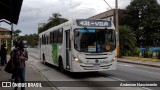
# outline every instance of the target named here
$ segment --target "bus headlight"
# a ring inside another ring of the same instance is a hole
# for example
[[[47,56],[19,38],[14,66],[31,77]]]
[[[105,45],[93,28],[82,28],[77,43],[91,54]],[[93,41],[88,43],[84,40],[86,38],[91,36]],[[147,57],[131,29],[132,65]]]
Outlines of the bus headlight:
[[[112,62],[116,60],[116,57],[115,57],[109,62]]]
[[[113,59],[115,62],[116,58],[116,57],[114,57]]]
[[[74,57],[75,62],[76,61],[78,61],[80,60],[76,57]]]
[[[73,57],[73,60],[77,62],[82,63],[80,59],[77,57]]]

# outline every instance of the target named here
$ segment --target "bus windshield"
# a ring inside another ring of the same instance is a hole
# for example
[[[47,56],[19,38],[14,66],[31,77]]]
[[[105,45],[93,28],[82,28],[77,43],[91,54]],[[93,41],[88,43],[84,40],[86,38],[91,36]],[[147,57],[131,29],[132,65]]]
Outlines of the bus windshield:
[[[115,36],[115,30],[111,29],[75,29],[74,32],[74,46],[77,51],[84,52],[94,52],[96,53],[107,52],[105,48],[107,43],[110,43],[113,48],[112,52],[115,48],[116,46],[115,39],[116,41]]]

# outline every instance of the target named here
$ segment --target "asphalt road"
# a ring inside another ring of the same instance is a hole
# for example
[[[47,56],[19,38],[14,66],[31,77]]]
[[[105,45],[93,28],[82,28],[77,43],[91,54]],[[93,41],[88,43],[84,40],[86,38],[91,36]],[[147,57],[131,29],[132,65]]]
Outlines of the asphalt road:
[[[158,68],[146,66],[132,64],[126,63],[122,63],[118,62],[117,69],[118,70],[112,71],[105,71],[101,72],[89,73],[74,75],[66,74],[68,75],[63,75],[58,72],[59,73],[54,75],[57,76],[63,80],[103,80],[124,81],[129,81],[127,82],[132,81],[160,81],[160,69]],[[28,49],[29,53],[32,57],[37,59],[38,60],[39,60],[38,51],[38,49],[32,48],[33,49]],[[50,71],[51,68],[48,69],[48,68],[39,67],[39,70],[42,70],[50,72],[48,73],[57,72],[56,70],[52,70]],[[154,90],[160,90],[160,87],[152,88],[154,87],[146,87],[148,88],[144,88],[142,89],[151,90],[149,89]],[[113,89],[106,89],[109,90],[121,90],[118,88],[113,88],[115,89],[111,88]],[[122,88],[120,89],[123,90],[130,90],[130,88]],[[51,79],[51,76],[47,74],[45,74],[46,72],[44,74]],[[60,80],[57,78],[53,79],[52,77],[52,80]],[[35,62],[39,62],[37,61],[32,61]],[[107,90],[105,89],[104,89],[102,90]],[[139,90],[137,89],[136,89],[134,90]],[[36,65],[35,63],[34,65]],[[62,78],[63,76],[63,79]]]
[[[123,80],[128,81],[160,81],[160,68],[146,66],[140,65],[130,64],[126,63],[122,63],[118,62],[117,69],[118,70],[114,71],[101,72],[102,74],[112,77],[117,77],[115,78]]]
[[[117,68],[118,69],[114,71],[110,71],[100,72],[100,73],[107,77],[110,76],[108,77],[112,78],[122,81],[160,81],[160,68],[145,66],[141,65],[137,65],[133,64],[125,63],[118,62]],[[160,87],[146,87],[153,90],[160,90]]]

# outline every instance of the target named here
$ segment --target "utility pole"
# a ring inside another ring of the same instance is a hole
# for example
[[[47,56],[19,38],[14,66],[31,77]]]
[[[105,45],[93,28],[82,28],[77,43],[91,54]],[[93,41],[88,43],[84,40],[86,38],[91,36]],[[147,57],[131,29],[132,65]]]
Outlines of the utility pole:
[[[13,45],[14,47],[13,42],[14,38],[14,34],[13,31],[14,33],[13,27],[13,23],[11,23],[11,33],[12,31],[11,36],[11,50],[13,50]]]
[[[114,16],[115,22],[116,36],[116,45],[117,57],[120,57],[120,53],[119,40],[119,27],[118,14],[118,0],[115,0],[115,5]],[[112,9],[112,7],[107,3],[108,2],[104,0],[107,5]]]
[[[115,19],[116,23],[116,45],[117,53],[117,57],[120,57],[120,53],[119,40],[119,26],[118,13],[118,0],[115,0],[115,10],[116,8],[115,12],[116,16],[115,14],[116,18],[115,16],[116,21]]]

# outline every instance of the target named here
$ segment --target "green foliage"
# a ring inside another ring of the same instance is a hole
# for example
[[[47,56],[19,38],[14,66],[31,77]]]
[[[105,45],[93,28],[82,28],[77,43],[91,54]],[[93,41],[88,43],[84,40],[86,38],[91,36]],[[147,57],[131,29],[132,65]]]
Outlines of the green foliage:
[[[127,51],[126,52],[126,56],[131,56],[131,51],[129,50]]]
[[[138,48],[136,47],[134,50],[133,54],[136,56],[139,56],[139,52],[140,53]]]
[[[67,19],[63,18],[61,18],[61,14],[57,13],[53,13],[51,17],[49,17],[48,21],[49,21],[43,28],[39,28],[38,33],[40,33],[49,29],[50,28],[58,25],[68,21]]]
[[[33,34],[27,35],[27,34],[23,36],[20,36],[18,39],[18,41],[22,41],[26,40],[28,42],[29,46],[34,47],[38,45],[38,34]]]
[[[38,33],[40,33],[44,31],[45,30],[43,26],[43,28],[41,27],[42,28],[38,28]]]
[[[158,39],[160,35],[159,31],[157,30],[160,30],[160,6],[157,2],[157,0],[133,0],[126,8],[126,13],[121,20],[121,25],[127,25],[131,27],[132,27],[135,32],[138,45],[139,43],[140,45],[140,42],[144,43],[144,41],[142,42],[140,38],[141,36],[141,38],[145,38],[145,43],[147,46],[155,44],[154,43],[154,41]],[[155,35],[155,34],[158,36],[157,38]],[[156,34],[157,33],[159,34]]]
[[[152,52],[148,52],[150,51],[144,53],[144,58],[152,58]]]
[[[120,52],[120,56],[131,56],[132,54],[130,50],[124,50],[126,51],[122,50]]]
[[[120,56],[125,56],[124,53],[124,51],[122,50],[120,50]]]
[[[23,31],[16,29],[18,30],[13,31],[13,36],[14,40],[17,40],[19,38],[19,34]]]
[[[11,40],[8,40],[7,47],[7,54],[10,54],[11,50],[11,45],[12,47],[11,43],[12,44]]]
[[[159,50],[157,58],[160,59],[160,52]]]
[[[120,46],[120,50],[126,51],[127,50],[133,50],[135,48],[136,44],[136,37],[134,33],[130,27],[126,25],[122,25],[124,26],[120,26],[119,29],[119,36]]]

